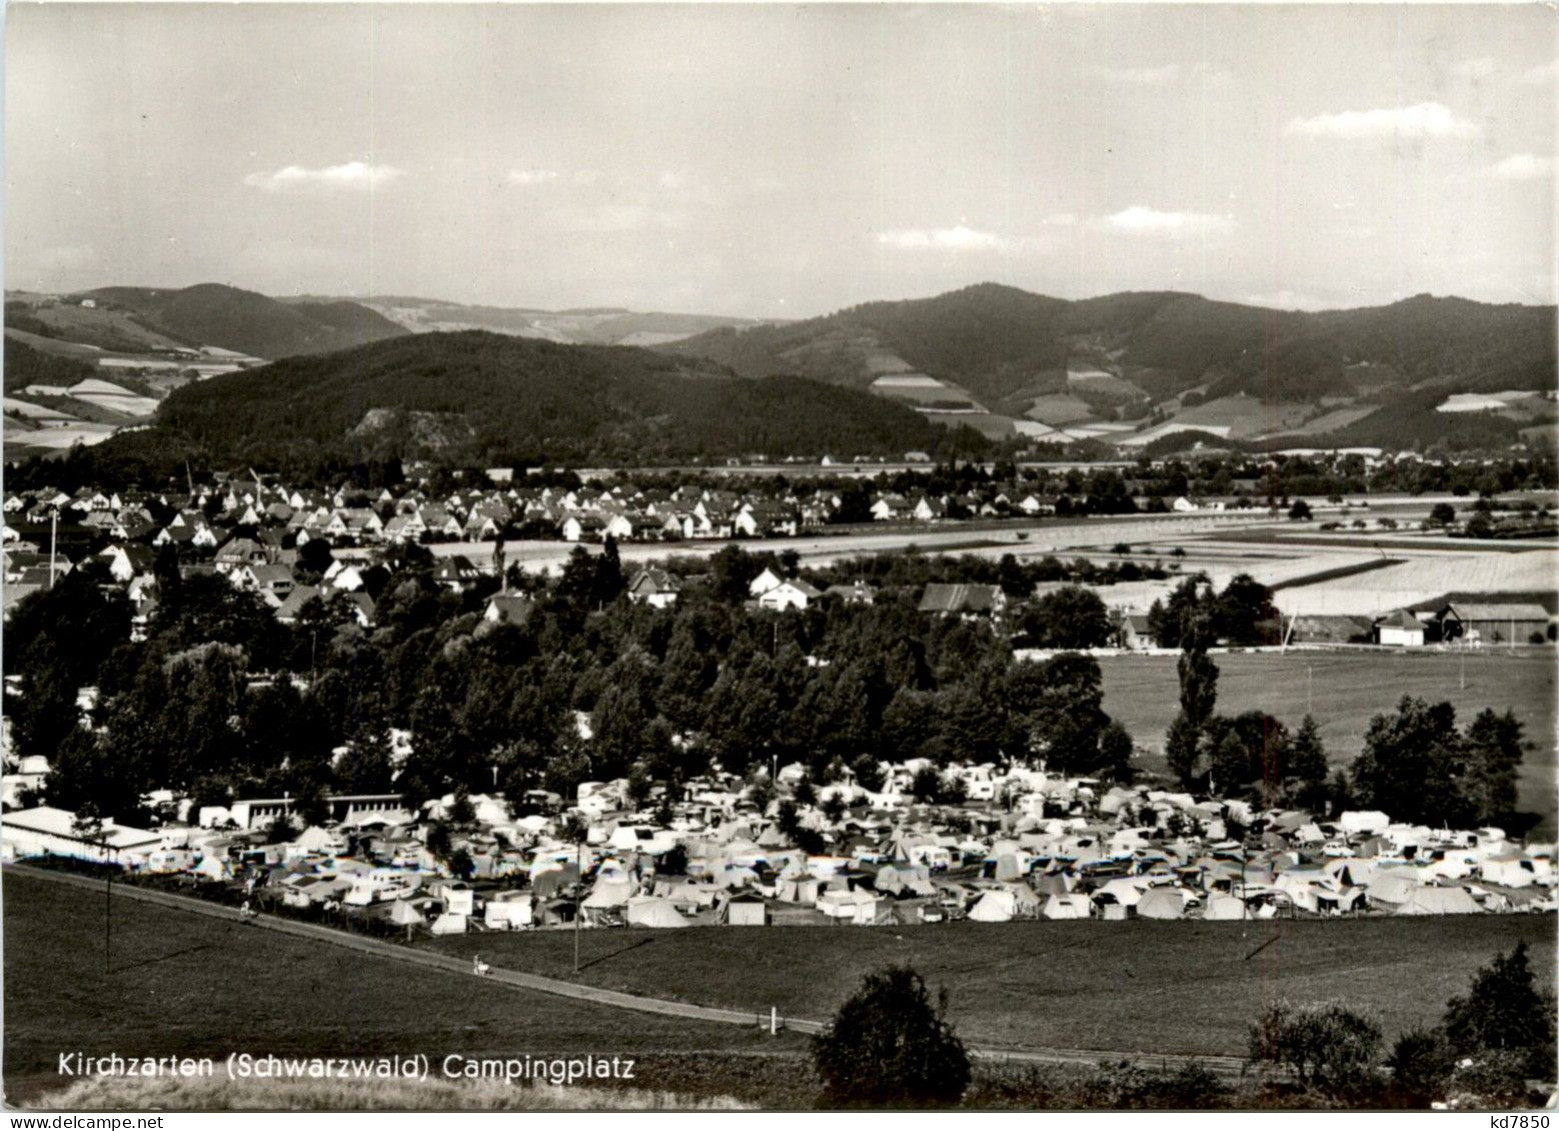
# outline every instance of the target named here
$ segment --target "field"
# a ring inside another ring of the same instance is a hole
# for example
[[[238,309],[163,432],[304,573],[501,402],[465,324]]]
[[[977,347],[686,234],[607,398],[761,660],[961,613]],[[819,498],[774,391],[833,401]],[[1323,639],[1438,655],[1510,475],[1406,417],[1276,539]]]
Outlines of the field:
[[[1391,710],[1403,694],[1453,703],[1463,724],[1484,707],[1514,711],[1536,749],[1527,750],[1521,781],[1521,807],[1545,816],[1535,835],[1554,839],[1559,795],[1555,781],[1555,658],[1551,652],[1511,654],[1490,650],[1465,656],[1465,690],[1461,686],[1464,661],[1459,655],[1443,653],[1340,653],[1303,651],[1223,654],[1214,657],[1219,669],[1217,710],[1227,715],[1260,708],[1294,728],[1311,708],[1330,756],[1339,764],[1352,759],[1362,747],[1364,733],[1373,714]],[[1175,656],[1119,656],[1101,657],[1106,712],[1123,723],[1139,743],[1158,747],[1178,708],[1178,681]]]
[[[511,988],[498,992],[479,979],[444,974],[207,917],[119,898],[113,904],[111,973],[103,973],[104,898],[46,880],[7,871],[4,877],[4,1098],[13,1104],[67,1083],[56,1075],[59,1053],[226,1057],[232,1051],[308,1056],[447,1055],[653,1054],[671,1065],[728,1052],[739,1062],[746,1054],[799,1047],[799,1038],[770,1039],[743,1028],[646,1015]],[[680,1075],[642,1081],[649,1087],[667,1089],[690,1086]]]
[[[1027,922],[874,928],[842,927],[692,928],[671,932],[636,930],[587,931],[582,934],[583,979],[603,987],[732,1008],[779,1009],[781,1014],[825,1020],[868,971],[890,963],[907,963],[950,994],[949,1015],[965,1040],[975,1044],[1243,1056],[1248,1025],[1264,1002],[1281,995],[1300,1002],[1345,996],[1353,1005],[1379,1011],[1388,1035],[1438,1019],[1448,997],[1464,991],[1475,969],[1524,938],[1533,949],[1533,969],[1553,971],[1555,924],[1553,916],[1475,916],[1432,919],[1374,918],[1253,923],[1154,922]],[[438,939],[436,949],[461,955],[476,950],[494,963],[560,977],[570,977],[573,941],[566,930]]]

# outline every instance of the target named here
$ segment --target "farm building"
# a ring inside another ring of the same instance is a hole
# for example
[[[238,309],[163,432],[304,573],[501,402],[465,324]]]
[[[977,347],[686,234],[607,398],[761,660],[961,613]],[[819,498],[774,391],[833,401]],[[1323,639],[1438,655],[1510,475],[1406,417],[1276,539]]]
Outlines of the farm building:
[[[1453,602],[1441,609],[1436,616],[1442,640],[1464,639],[1469,642],[1496,643],[1526,643],[1534,636],[1547,639],[1554,618],[1540,605],[1531,602],[1496,604]]]
[[[106,820],[97,834],[89,837],[77,829],[75,815],[67,810],[45,806],[37,808],[6,814],[0,845],[5,859],[12,860],[48,854],[90,861],[140,866],[152,852],[161,849],[162,839],[159,833],[117,825]]]
[[[1006,606],[1006,594],[997,585],[932,583],[927,585],[918,610],[939,615],[988,616],[1001,614]]]
[[[1148,615],[1143,613],[1127,613],[1122,618],[1121,624],[1123,644],[1129,651],[1146,651],[1154,647],[1155,643]]]
[[[1402,646],[1419,647],[1425,644],[1426,625],[1406,609],[1400,609],[1375,621],[1373,627],[1375,642],[1385,646]]]

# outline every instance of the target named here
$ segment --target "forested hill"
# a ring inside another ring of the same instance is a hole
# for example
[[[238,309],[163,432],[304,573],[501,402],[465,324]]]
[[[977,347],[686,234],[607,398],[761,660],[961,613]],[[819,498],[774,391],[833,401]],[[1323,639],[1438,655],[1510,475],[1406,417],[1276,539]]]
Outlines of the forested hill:
[[[659,348],[679,355],[712,359],[748,377],[789,371],[862,388],[883,372],[918,371],[966,389],[992,409],[1020,412],[1036,396],[1066,392],[1069,369],[1101,369],[1138,387],[1154,402],[1197,387],[1209,398],[1242,392],[1268,400],[1314,401],[1324,396],[1399,393],[1431,383],[1446,393],[1551,388],[1555,366],[1555,307],[1488,304],[1422,295],[1382,307],[1318,313],[1284,312],[1172,292],[1126,293],[1079,301],[1055,299],[996,284],[981,284],[928,299],[865,304],[816,319],[788,324],[712,331]]]
[[[790,376],[749,382],[707,362],[691,362],[632,347],[572,346],[477,331],[409,336],[327,355],[300,357],[190,385],[174,392],[160,407],[155,428],[109,440],[104,454],[165,451],[183,445],[203,452],[216,464],[282,467],[323,459],[435,457],[467,464],[575,461],[627,462],[739,455],[901,455],[909,450],[944,451],[961,442],[970,454],[979,451],[979,437],[935,427],[911,410],[859,392]]]
[[[86,293],[98,300],[136,313],[140,318],[177,338],[202,345],[215,346],[263,358],[275,358],[337,350],[405,335],[408,331],[361,304],[342,300],[285,303],[261,294],[219,284],[202,284],[181,289],[109,287]]]

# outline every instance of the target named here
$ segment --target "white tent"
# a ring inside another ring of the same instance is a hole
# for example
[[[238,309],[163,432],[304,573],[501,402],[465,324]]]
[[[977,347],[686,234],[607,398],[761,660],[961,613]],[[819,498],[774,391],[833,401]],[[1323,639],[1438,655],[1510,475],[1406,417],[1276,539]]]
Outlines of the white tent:
[[[1137,915],[1142,918],[1163,919],[1178,919],[1184,917],[1185,901],[1183,893],[1177,888],[1166,886],[1148,888],[1136,904]]]
[[[970,920],[981,922],[1008,922],[1015,916],[1017,909],[1016,899],[1010,891],[986,891],[969,911],[968,916]]]
[[[656,928],[679,928],[689,926],[688,921],[680,914],[669,900],[652,896],[640,896],[629,899],[625,918],[629,925]]]
[[[390,915],[390,922],[400,926],[419,926],[425,923],[423,915],[410,903],[403,901],[395,901],[391,908]]]
[[[1398,905],[1405,903],[1412,893],[1422,886],[1416,879],[1398,872],[1382,873],[1378,872],[1367,889],[1371,903]]]
[[[1481,910],[1466,889],[1459,887],[1437,887],[1421,886],[1411,891],[1398,909],[1400,915],[1436,915],[1477,913]]]
[[[1243,901],[1230,895],[1214,894],[1207,899],[1204,918],[1208,920],[1223,921],[1242,920],[1246,918],[1246,907]]]
[[[467,931],[468,920],[466,915],[454,913],[445,913],[437,918],[431,926],[431,932],[435,935],[462,934]]]
[[[612,881],[603,879],[597,881],[590,893],[582,902],[583,909],[596,910],[617,908],[627,904],[633,892],[633,885],[625,880]]]
[[[1050,920],[1077,920],[1090,918],[1091,904],[1088,898],[1079,892],[1067,894],[1053,894],[1045,902],[1042,912],[1043,918]]]
[[[1095,894],[1099,896],[1112,896],[1115,902],[1123,906],[1129,907],[1137,905],[1142,896],[1142,891],[1139,885],[1126,878],[1117,878],[1110,880],[1100,887]]]

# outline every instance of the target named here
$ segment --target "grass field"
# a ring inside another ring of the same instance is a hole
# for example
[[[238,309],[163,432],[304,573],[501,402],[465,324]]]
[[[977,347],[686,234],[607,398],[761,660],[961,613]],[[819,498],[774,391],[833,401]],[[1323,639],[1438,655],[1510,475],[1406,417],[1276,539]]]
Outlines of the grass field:
[[[712,1088],[699,1088],[698,1068],[719,1055],[754,1068],[773,1061],[767,1054],[802,1048],[799,1036],[771,1039],[749,1029],[635,1013],[542,994],[496,988],[474,977],[449,975],[212,918],[116,897],[113,904],[113,972],[105,974],[103,959],[104,899],[36,877],[7,873],[4,878],[4,1097],[13,1105],[68,1083],[56,1076],[59,1053],[227,1057],[234,1050],[297,1056],[464,1055],[647,1054],[638,1083],[661,1091],[739,1092],[726,1069]]]
[[[1311,705],[1329,755],[1341,766],[1358,754],[1371,716],[1392,709],[1403,695],[1453,702],[1462,725],[1485,707],[1514,711],[1535,748],[1525,752],[1520,789],[1522,808],[1544,816],[1534,835],[1554,839],[1559,796],[1555,781],[1556,665],[1552,652],[1509,655],[1491,649],[1465,657],[1465,689],[1461,686],[1463,662],[1460,656],[1440,653],[1332,653],[1328,652],[1234,653],[1213,657],[1219,668],[1217,711],[1229,715],[1260,708],[1295,728]],[[1178,680],[1175,656],[1119,656],[1101,657],[1106,712],[1121,722],[1139,743],[1158,749],[1178,709]]]
[[[582,936],[583,979],[604,987],[705,1004],[826,1019],[868,971],[889,963],[908,963],[951,995],[949,1015],[965,1040],[978,1044],[1243,1056],[1248,1026],[1264,1002],[1281,995],[1298,1002],[1339,997],[1379,1012],[1388,1035],[1438,1019],[1449,996],[1464,992],[1475,970],[1522,939],[1533,948],[1532,966],[1553,984],[1555,920],[1552,916],[1473,916],[1234,923],[1135,921],[973,923],[897,928],[816,927],[692,928],[676,931],[585,931]],[[493,963],[560,977],[571,977],[573,940],[567,931],[445,938],[429,945],[459,955],[476,950]]]

